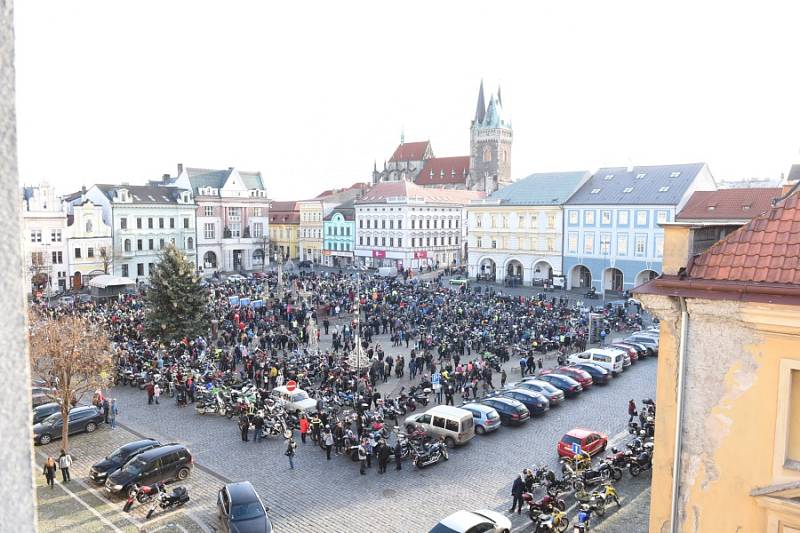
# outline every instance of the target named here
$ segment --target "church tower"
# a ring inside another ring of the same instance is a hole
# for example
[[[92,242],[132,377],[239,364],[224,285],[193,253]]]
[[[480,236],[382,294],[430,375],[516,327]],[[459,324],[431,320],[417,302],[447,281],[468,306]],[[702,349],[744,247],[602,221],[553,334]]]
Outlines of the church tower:
[[[511,184],[511,150],[513,138],[513,132],[510,120],[503,115],[501,92],[498,86],[497,96],[491,94],[488,105],[485,104],[483,82],[481,81],[475,115],[470,127],[470,178],[467,185],[470,190],[482,190],[489,194],[506,185]]]

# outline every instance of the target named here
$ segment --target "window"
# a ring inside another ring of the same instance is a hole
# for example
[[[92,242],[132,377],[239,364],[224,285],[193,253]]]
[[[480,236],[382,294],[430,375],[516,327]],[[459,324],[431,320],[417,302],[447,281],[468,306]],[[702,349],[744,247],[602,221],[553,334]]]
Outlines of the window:
[[[137,275],[140,276],[144,276],[144,263],[138,263],[137,266]]]
[[[262,208],[260,207],[254,207],[253,210],[253,216],[257,217],[261,217],[262,215]]]
[[[394,247],[394,238],[392,237],[390,237],[390,244],[389,242],[390,247]]]
[[[458,245],[459,243],[459,238],[457,235],[455,238],[455,245]]]
[[[629,223],[629,212],[626,210],[621,210],[623,211],[618,211],[617,216],[619,225],[627,226]]]
[[[622,256],[626,256],[628,252],[627,253],[628,247],[628,234],[617,234],[617,255]]]
[[[519,215],[518,220],[518,228],[525,228],[525,218],[523,215]]]
[[[593,210],[588,210],[584,212],[584,224],[587,225],[594,225],[595,221],[595,214]]]
[[[658,192],[662,193],[670,191],[669,190],[669,186],[664,186],[659,188]]]
[[[603,225],[611,225],[612,221],[612,217],[611,212],[610,210],[601,210],[600,213],[601,218],[601,222],[599,222]]]
[[[137,239],[137,249],[138,251],[142,251],[143,249],[143,240],[141,239]]]
[[[600,233],[600,255],[610,255],[611,234],[609,233]]]
[[[163,217],[159,217],[158,221],[158,225],[159,229],[164,229],[165,226]]]
[[[490,215],[490,227],[494,228],[495,226],[496,228],[496,219],[495,215]]]
[[[579,215],[577,210],[570,210],[568,216],[570,225],[577,225],[579,222]]]
[[[153,270],[154,270],[155,264],[153,263],[148,263],[148,275],[152,274]]]
[[[546,251],[551,252],[555,251],[555,239],[552,237],[547,237],[546,240]]]
[[[93,229],[93,224],[91,219],[87,219],[85,225],[85,232],[88,233],[92,233]]]
[[[655,239],[655,248],[654,253],[655,257],[659,258],[663,257],[663,253],[664,237],[662,236],[656,236]]]
[[[213,206],[205,206],[204,209],[204,216],[209,217],[215,216],[214,215],[214,210]]]
[[[574,254],[578,254],[578,232],[570,232],[568,235],[568,253]]]
[[[237,238],[241,237],[241,224],[237,222],[238,223],[232,223],[230,226],[231,235],[232,237]]]
[[[120,229],[127,229],[127,218],[125,217],[121,217],[120,220]]]
[[[129,275],[129,268],[127,264],[123,264],[121,268],[122,276],[124,277],[128,277]]]
[[[491,241],[491,248],[496,249],[497,247],[497,243],[496,239],[493,238]]]
[[[584,234],[584,254],[594,254],[594,232],[588,232]]]
[[[476,228],[481,228],[482,226],[482,215],[478,214],[477,216],[476,214]],[[412,228],[413,230],[413,225]]]
[[[402,238],[398,238],[397,242],[397,246],[400,247],[402,247],[403,246],[402,242]]]
[[[150,250],[154,250],[154,239],[148,239],[148,249]]]
[[[387,238],[383,237],[381,239],[381,246],[386,246],[386,239]]]
[[[431,237],[427,237],[426,240],[426,246],[430,246],[431,245],[430,238]]]
[[[227,209],[228,215],[228,219],[231,221],[241,221],[241,208],[237,207],[228,207]],[[308,218],[306,215],[306,221]]]
[[[491,149],[489,146],[485,146],[483,150],[483,161],[485,162],[489,162],[492,160],[492,156]]]
[[[638,210],[636,213],[636,225],[639,226],[646,226],[647,224],[647,211],[643,210]]]
[[[591,190],[590,194],[599,194],[599,193],[601,189],[599,188],[595,188]]]
[[[52,252],[52,263],[57,264],[63,264],[63,256],[61,251],[57,251],[59,252]]]
[[[667,222],[668,214],[669,213],[665,210],[661,210],[657,211],[657,221],[659,224]]]
[[[623,189],[623,193],[631,193],[633,190],[633,188],[631,187],[627,187]]]
[[[670,178],[676,178],[680,176],[681,172],[679,171],[675,171],[670,174]]]
[[[186,248],[189,250],[191,250],[194,248],[194,244],[192,236],[187,239],[187,244]]]
[[[363,236],[359,236],[359,245],[362,246],[363,246],[364,242],[363,241]]]
[[[148,229],[153,229],[154,227],[153,218],[151,217],[149,218],[148,219]]]
[[[88,247],[87,252],[87,258],[93,258],[94,256],[94,248],[92,247]]]
[[[125,239],[124,242],[124,251],[126,252],[130,252],[131,250],[131,240],[129,239]],[[76,257],[80,257],[80,253],[79,249],[76,249]]]
[[[165,245],[165,241],[164,239],[160,239],[159,242],[159,249],[162,250],[164,249]]]
[[[548,214],[547,217],[547,228],[550,229],[555,229],[555,226],[556,218],[554,214]]]
[[[51,242],[61,242],[62,238],[62,234],[60,229],[56,229],[51,231]]]
[[[258,238],[262,237],[263,235],[263,223],[254,223],[253,226],[253,237]]]
[[[142,229],[142,219],[141,217],[137,217],[136,219],[136,223],[137,229]]]
[[[362,229],[364,228],[364,221],[365,220],[361,219],[359,221],[359,228]],[[412,229],[413,227],[413,220],[412,222]]]
[[[42,240],[42,234],[41,230],[32,230],[31,233],[31,242],[41,242]]]
[[[402,220],[398,220],[397,223],[397,227],[398,229],[402,229]],[[349,227],[348,230],[349,232]]]
[[[215,224],[213,223],[205,223],[204,226],[204,238],[208,240],[212,240],[215,239]]]
[[[644,256],[646,252],[647,244],[647,235],[636,235],[635,240],[634,255],[638,257]]]
[[[502,215],[502,220],[501,218],[502,224],[502,228],[508,228],[508,218],[506,215]]]
[[[184,217],[183,220],[183,228],[185,229],[189,229],[190,227],[190,218],[186,217]]]

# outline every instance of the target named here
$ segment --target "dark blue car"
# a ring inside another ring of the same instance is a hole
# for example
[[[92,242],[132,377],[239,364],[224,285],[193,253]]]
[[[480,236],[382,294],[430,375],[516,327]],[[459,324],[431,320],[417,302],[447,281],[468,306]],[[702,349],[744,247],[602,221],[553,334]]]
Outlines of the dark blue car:
[[[531,415],[541,415],[548,411],[550,407],[549,402],[545,396],[540,393],[525,389],[514,389],[502,392],[500,396],[513,399],[519,401],[527,408]]]
[[[553,373],[548,374],[543,374],[538,377],[539,380],[544,381],[562,390],[567,397],[572,397],[578,395],[583,390],[581,385],[576,381],[569,377],[564,375]]]
[[[585,371],[591,375],[592,379],[595,384],[608,384],[612,378],[612,374],[604,368],[595,364],[586,362],[588,363],[578,363],[569,365]]]

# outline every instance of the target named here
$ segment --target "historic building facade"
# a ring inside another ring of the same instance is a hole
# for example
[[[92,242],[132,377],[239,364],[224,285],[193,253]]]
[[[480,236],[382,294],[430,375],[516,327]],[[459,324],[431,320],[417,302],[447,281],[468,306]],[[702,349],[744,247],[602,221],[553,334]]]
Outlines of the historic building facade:
[[[332,209],[330,213],[325,216],[323,224],[323,233],[324,237],[323,248],[323,261],[325,265],[338,267],[351,265],[353,261],[356,238],[355,213],[354,200],[350,200]]]
[[[68,274],[70,279],[69,284],[76,289],[87,286],[92,277],[113,272],[113,243],[111,226],[103,220],[103,208],[85,197],[85,191],[66,197],[67,221],[66,235],[69,267]]]
[[[270,206],[270,226],[269,226],[271,246],[273,258],[280,261],[294,260],[299,258],[299,235],[300,219],[298,203],[294,201],[273,201]]]
[[[66,237],[67,219],[64,207],[52,187],[47,183],[42,183],[37,186],[27,186],[23,188],[23,206],[22,211],[24,272],[25,286],[30,288],[33,293],[49,294],[67,288],[69,263]]]

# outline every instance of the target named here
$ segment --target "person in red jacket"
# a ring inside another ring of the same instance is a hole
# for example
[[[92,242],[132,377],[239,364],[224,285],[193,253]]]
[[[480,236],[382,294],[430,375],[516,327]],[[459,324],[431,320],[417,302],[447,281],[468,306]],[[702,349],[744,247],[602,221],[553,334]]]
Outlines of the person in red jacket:
[[[306,436],[309,430],[309,421],[305,415],[301,415],[299,422],[299,424],[302,444],[306,444]]]

